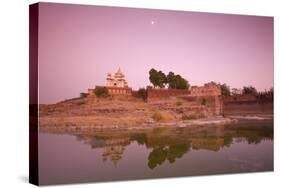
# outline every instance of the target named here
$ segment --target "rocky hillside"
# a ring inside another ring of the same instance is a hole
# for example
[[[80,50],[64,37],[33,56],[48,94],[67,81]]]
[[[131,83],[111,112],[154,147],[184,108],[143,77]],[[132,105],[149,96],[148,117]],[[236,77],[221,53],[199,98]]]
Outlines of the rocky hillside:
[[[132,97],[124,99],[120,98],[97,98],[91,97],[79,98],[63,101],[56,104],[44,105],[40,105],[40,115],[39,122],[41,128],[75,128],[75,129],[96,127],[100,128],[107,127],[123,127],[145,125],[151,125],[157,123],[173,123],[187,121],[202,118],[211,117],[217,115],[217,101],[213,98],[191,98],[184,96],[177,97],[173,97],[169,99],[145,102],[141,99]]]

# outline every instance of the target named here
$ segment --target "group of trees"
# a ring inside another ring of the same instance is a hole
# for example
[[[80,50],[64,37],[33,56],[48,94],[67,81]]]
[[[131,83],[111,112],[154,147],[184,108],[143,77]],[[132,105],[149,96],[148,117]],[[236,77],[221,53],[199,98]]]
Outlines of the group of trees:
[[[242,94],[257,94],[257,91],[255,87],[251,86],[245,86],[244,88],[243,86]]]
[[[183,78],[179,75],[172,72],[169,72],[168,75],[167,75],[160,70],[161,71],[158,71],[152,68],[149,72],[149,79],[151,83],[152,83],[154,87],[164,88],[167,86],[169,87],[167,88],[180,89],[188,89],[190,86],[187,80]]]
[[[256,88],[252,86],[244,86],[241,92],[241,94],[245,95],[250,94],[256,94],[258,93]],[[225,84],[219,86],[221,86],[222,95],[225,96],[229,96],[231,95],[230,88],[230,87]],[[273,90],[272,88],[270,91]]]
[[[255,87],[251,86],[244,86],[242,90],[242,94],[246,95],[249,94],[257,94],[257,91]],[[219,84],[221,83],[217,84],[220,86],[221,90],[222,96],[230,96],[231,94],[230,87],[224,83],[225,84]]]

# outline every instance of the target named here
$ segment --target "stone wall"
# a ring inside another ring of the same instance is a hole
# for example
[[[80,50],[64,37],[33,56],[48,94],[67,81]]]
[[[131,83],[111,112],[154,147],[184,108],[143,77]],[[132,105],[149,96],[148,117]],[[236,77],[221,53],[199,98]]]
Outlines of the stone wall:
[[[203,86],[192,86],[191,89],[190,95],[193,96],[219,96],[221,95],[221,91],[220,86],[217,85],[213,83],[208,83]]]
[[[273,114],[274,112],[274,108],[273,101],[271,102],[262,102],[252,101],[226,102],[224,100],[223,107],[223,115],[227,116],[236,115],[249,115],[268,114]]]
[[[225,103],[234,102],[238,102],[249,101],[247,102],[252,101],[257,101],[257,99],[256,95],[250,94],[246,95],[237,95],[229,96],[225,96],[223,99]]]
[[[237,95],[225,97],[223,99],[223,114],[227,116],[228,115],[241,115],[262,114],[273,114],[274,110],[274,104],[273,106],[274,101],[273,96],[273,92],[265,92],[261,93],[253,94],[241,95]]]
[[[158,99],[163,99],[175,96],[185,95],[189,95],[190,93],[191,92],[187,89],[159,89],[147,88],[147,99],[148,101]]]
[[[122,87],[124,88],[120,87],[107,87],[109,95],[132,95],[132,89],[128,87]]]

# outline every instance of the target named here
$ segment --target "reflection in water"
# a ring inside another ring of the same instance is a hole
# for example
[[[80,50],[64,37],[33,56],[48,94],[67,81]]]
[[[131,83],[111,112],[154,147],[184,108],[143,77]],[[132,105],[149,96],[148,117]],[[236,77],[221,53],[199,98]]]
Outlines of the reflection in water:
[[[273,171],[273,120],[267,120],[257,121],[255,120],[245,121],[230,125],[212,125],[180,127],[158,128],[142,130],[106,130],[102,131],[92,130],[71,132],[60,134],[53,134],[41,131],[39,134],[39,178],[42,185],[69,183],[101,181],[126,180],[150,178],[188,176],[218,174],[263,171]]]
[[[141,130],[98,131],[93,131],[81,133],[75,133],[78,139],[86,144],[90,144],[93,149],[98,148],[103,148],[102,157],[104,161],[110,160],[116,165],[122,158],[124,151],[132,142],[136,142],[140,145],[144,145],[146,148],[151,150],[148,156],[148,160],[147,164],[150,169],[153,169],[167,161],[172,164],[178,159],[179,159],[192,150],[207,150],[216,152],[225,147],[230,147],[235,142],[246,142],[249,144],[258,144],[263,140],[273,140],[273,123],[271,119],[270,121],[260,121],[256,122],[250,121],[245,121],[238,124],[226,125],[214,125],[194,126],[171,128],[160,128]],[[230,159],[243,164],[246,163],[237,159]]]
[[[105,145],[104,150],[102,156],[104,161],[111,160],[116,165],[118,161],[122,158],[123,151],[125,150],[125,146],[129,144],[130,142],[129,138],[123,138],[125,139],[120,138],[118,139],[113,139],[105,140]]]
[[[164,146],[158,147],[153,149],[152,152],[150,152],[148,159],[148,165],[150,169],[152,169],[156,167],[157,165],[161,165],[165,160],[167,160],[171,163],[174,163],[176,159],[176,158],[180,158],[190,149],[190,145],[188,144],[174,144],[176,145]]]

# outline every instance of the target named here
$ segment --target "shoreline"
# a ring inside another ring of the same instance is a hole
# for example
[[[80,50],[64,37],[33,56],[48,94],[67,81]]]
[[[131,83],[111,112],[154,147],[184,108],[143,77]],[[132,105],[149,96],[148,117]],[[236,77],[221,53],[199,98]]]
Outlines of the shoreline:
[[[224,117],[220,116],[214,117],[191,120],[172,122],[156,122],[146,123],[135,125],[86,125],[88,126],[75,124],[60,126],[39,126],[39,132],[66,132],[64,133],[76,131],[78,132],[81,131],[102,131],[106,130],[110,131],[119,130],[141,130],[157,128],[180,128],[194,126],[211,126],[231,124],[236,123],[239,121],[256,121],[269,120],[273,119],[273,114],[271,115],[266,115],[262,114],[264,115],[252,115],[234,116]]]

